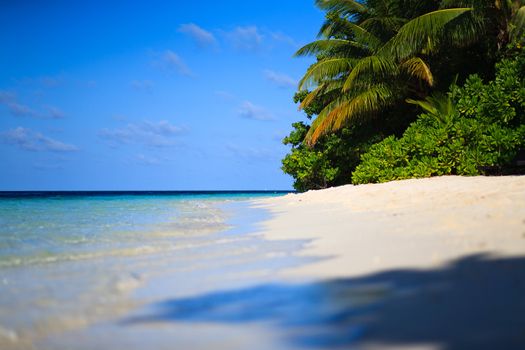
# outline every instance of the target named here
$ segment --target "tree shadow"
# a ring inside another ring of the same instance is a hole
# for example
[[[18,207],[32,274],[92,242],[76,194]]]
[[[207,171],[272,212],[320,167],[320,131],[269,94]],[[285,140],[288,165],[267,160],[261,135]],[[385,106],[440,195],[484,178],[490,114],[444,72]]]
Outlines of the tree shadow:
[[[189,298],[169,300],[153,305],[145,314],[128,318],[122,322],[127,325],[156,322],[201,322],[234,323],[265,322],[285,331],[286,339],[291,345],[308,348],[326,348],[378,344],[403,346],[430,344],[438,346],[442,349],[525,349],[525,258],[493,258],[483,255],[473,255],[456,261],[443,268],[430,270],[392,270],[357,278],[329,280],[306,284],[267,284],[245,289],[213,293]]]

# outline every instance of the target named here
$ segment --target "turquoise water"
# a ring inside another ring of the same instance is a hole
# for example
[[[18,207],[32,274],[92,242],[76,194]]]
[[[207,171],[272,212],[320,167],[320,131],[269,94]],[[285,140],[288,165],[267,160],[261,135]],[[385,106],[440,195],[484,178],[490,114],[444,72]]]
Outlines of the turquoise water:
[[[208,291],[247,286],[271,278],[274,270],[298,265],[302,260],[292,255],[304,242],[268,242],[251,233],[257,231],[256,223],[266,217],[263,212],[247,208],[247,201],[257,198],[284,194],[282,193],[172,193],[122,194],[108,193],[0,194],[0,349],[57,349],[70,347],[60,342],[70,332],[89,334],[91,328],[106,322],[116,322],[143,305],[171,297],[186,296]]]
[[[220,202],[244,200],[261,196],[278,195],[273,193],[236,193],[196,194],[189,193],[175,194],[117,194],[107,195],[99,193],[86,195],[42,193],[30,195],[26,194],[0,197],[0,267],[42,263],[63,260],[81,259],[93,254],[101,256],[136,247],[145,238],[148,246],[162,249],[170,238],[225,229],[225,215],[214,206]]]

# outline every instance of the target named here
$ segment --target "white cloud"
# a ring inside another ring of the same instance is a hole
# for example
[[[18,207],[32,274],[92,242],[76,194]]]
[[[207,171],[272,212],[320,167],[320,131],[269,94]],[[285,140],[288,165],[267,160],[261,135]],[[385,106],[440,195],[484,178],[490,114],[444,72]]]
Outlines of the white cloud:
[[[243,118],[248,119],[258,120],[265,121],[274,119],[272,115],[264,107],[258,106],[254,104],[249,101],[244,101],[240,106],[238,110],[238,115]]]
[[[7,91],[0,91],[0,105],[4,105],[6,107],[10,114],[16,117],[25,117],[45,119],[47,118],[54,119],[59,119],[65,117],[65,114],[61,110],[56,107],[50,106],[45,107],[46,112],[40,112],[26,105],[19,102],[15,94]]]
[[[56,107],[52,106],[47,106],[47,114],[50,118],[55,119],[60,119],[65,117],[65,113],[63,111]]]
[[[289,76],[285,74],[280,73],[270,70],[265,70],[264,73],[266,79],[274,83],[279,87],[284,88],[290,88],[288,87],[294,88],[298,85],[297,84],[296,80]]]
[[[158,122],[143,121],[145,122],[135,124],[131,123],[122,128],[114,129],[109,129],[105,128],[99,131],[99,136],[109,142],[111,146],[116,146],[119,144],[141,144],[154,147],[165,147],[175,145],[175,137],[184,132],[183,128],[174,125],[165,120],[162,120]]]
[[[14,102],[9,102],[5,104],[9,111],[13,116],[20,117],[27,117],[38,118],[40,117],[38,113],[34,110],[28,106],[12,101]]]
[[[78,151],[78,149],[75,145],[67,144],[26,128],[18,127],[19,128],[12,129],[0,134],[1,137],[4,142],[14,145],[21,149],[29,151],[39,151],[62,152],[71,152]]]
[[[174,71],[181,75],[188,76],[192,76],[192,72],[186,64],[179,55],[174,52],[170,50],[166,50],[163,54],[160,55],[160,59],[154,64],[157,66],[164,69]]]
[[[38,117],[38,113],[26,105],[19,103],[15,94],[11,92],[7,91],[0,91],[0,104],[5,105],[10,113],[11,115],[19,117],[29,116],[30,117]]]
[[[254,26],[247,26],[245,27],[237,27],[232,31],[226,33],[226,37],[235,48],[242,51],[254,52],[259,50],[262,44],[263,39],[263,35],[259,33],[258,27]]]
[[[189,35],[196,43],[199,47],[208,47],[216,45],[217,43],[216,39],[212,33],[204,29],[193,23],[186,24],[182,24],[179,28],[179,32]]]

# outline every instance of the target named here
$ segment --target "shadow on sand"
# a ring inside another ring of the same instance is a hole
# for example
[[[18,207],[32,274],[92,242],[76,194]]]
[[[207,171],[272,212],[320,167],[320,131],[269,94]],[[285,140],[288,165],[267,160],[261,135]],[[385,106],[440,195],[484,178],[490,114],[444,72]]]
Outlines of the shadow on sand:
[[[123,322],[127,325],[155,322],[202,322],[233,323],[266,322],[284,331],[286,340],[291,346],[309,348],[322,348],[343,347],[376,344],[405,347],[422,344],[431,344],[443,349],[525,349],[525,258],[513,258],[497,259],[482,255],[474,255],[456,261],[444,268],[431,270],[393,270],[358,278],[331,280],[302,285],[268,284],[246,289],[213,293],[189,298],[170,300],[153,305],[147,314],[130,318]]]

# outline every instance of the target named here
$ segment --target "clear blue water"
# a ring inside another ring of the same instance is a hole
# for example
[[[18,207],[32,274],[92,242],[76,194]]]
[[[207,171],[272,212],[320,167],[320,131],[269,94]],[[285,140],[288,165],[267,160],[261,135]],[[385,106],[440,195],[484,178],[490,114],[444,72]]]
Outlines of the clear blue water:
[[[149,245],[163,246],[168,238],[194,233],[224,230],[225,226],[225,218],[214,205],[220,202],[244,200],[265,196],[281,195],[280,192],[126,192],[119,193],[87,192],[21,192],[17,193],[3,192],[0,196],[0,267],[41,263],[87,257],[90,252],[99,255],[120,249],[133,248],[142,240],[147,239]]]
[[[105,322],[115,322],[142,305],[173,297],[229,288],[241,287],[273,278],[274,270],[300,265],[302,259],[292,256],[305,242],[266,241],[252,233],[257,231],[256,223],[265,217],[264,212],[248,208],[247,201],[257,198],[283,195],[279,192],[147,193],[3,193],[0,196],[0,349],[69,348],[61,342],[67,332],[89,332],[90,327]]]

